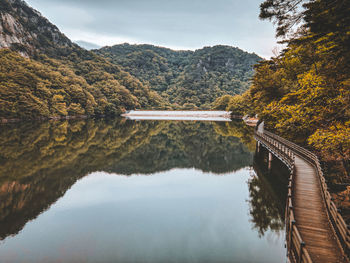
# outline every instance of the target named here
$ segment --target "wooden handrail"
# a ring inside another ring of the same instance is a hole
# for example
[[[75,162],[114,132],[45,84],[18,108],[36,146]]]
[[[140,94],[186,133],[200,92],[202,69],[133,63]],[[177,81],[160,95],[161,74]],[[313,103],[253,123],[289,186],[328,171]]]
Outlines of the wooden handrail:
[[[281,137],[265,130],[263,133],[255,131],[255,138],[262,143],[272,152],[287,165],[290,171],[290,183],[288,187],[288,195],[286,209],[286,230],[292,232],[287,235],[288,250],[292,255],[289,257],[292,262],[304,262],[311,263],[312,261],[310,257],[305,244],[300,237],[298,229],[295,224],[291,224],[295,221],[293,210],[292,198],[294,183],[294,177],[295,155],[296,154],[314,166],[315,170],[320,182],[322,195],[326,208],[328,217],[339,240],[345,253],[349,256],[350,254],[350,231],[345,221],[339,212],[329,193],[325,178],[317,155],[304,148]],[[301,247],[297,248],[296,245]]]
[[[293,205],[292,198],[294,182],[294,175],[295,157],[293,151],[290,151],[289,147],[281,147],[285,146],[271,136],[268,136],[262,133],[255,132],[255,139],[265,145],[265,147],[286,164],[290,172],[290,175],[288,189],[288,196],[286,204],[286,213],[285,217],[287,238],[288,256],[291,262],[296,263],[312,263],[312,261],[307,250],[306,245],[303,241],[300,235],[297,227],[293,210]]]
[[[342,216],[339,212],[328,190],[328,187],[317,155],[302,147],[285,139],[270,132],[264,130],[264,135],[281,143],[292,149],[296,153],[302,157],[307,161],[314,166],[317,175],[321,186],[322,194],[326,207],[328,217],[339,240],[345,253],[346,253],[349,258],[350,254],[350,232],[349,227],[346,223]]]

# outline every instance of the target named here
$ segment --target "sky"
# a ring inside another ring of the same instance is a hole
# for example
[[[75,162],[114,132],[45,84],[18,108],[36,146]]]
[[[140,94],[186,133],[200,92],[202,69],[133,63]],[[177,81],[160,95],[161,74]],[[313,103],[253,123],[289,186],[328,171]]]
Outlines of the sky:
[[[278,46],[275,37],[274,27],[271,22],[259,20],[259,5],[264,0],[25,0],[28,4],[39,11],[53,23],[67,36],[74,41],[85,41],[102,46],[118,44],[127,42],[133,44],[153,44],[179,50],[195,50],[205,46],[222,45],[228,45],[238,47],[249,52],[253,52],[268,59],[272,54],[272,50]]]

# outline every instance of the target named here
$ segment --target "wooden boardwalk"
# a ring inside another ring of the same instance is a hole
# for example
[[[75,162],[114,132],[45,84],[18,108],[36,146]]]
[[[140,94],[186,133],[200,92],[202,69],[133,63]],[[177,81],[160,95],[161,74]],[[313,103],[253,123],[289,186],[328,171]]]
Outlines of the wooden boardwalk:
[[[343,249],[348,250],[348,242],[350,235],[347,226],[331,200],[330,194],[328,192],[318,160],[314,155],[306,150],[271,133],[259,130],[255,135],[256,140],[266,148],[271,153],[285,163],[291,172],[288,194],[286,212],[286,224],[288,255],[289,261],[295,263],[307,262],[308,263],[349,263],[348,257],[345,254]]]
[[[338,263],[347,262],[344,257],[341,247],[329,221],[326,208],[323,199],[319,181],[314,167],[309,163],[296,154],[295,159],[295,178],[294,193],[292,197],[293,203],[294,214],[297,227],[313,262],[328,263]]]

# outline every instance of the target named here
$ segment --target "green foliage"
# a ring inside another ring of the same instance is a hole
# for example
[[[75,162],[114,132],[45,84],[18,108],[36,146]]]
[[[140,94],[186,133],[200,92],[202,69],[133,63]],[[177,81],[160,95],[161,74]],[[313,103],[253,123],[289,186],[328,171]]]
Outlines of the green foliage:
[[[163,104],[160,96],[118,66],[111,63],[102,57],[85,50],[74,44],[67,38],[52,24],[24,2],[19,0],[11,1],[6,0],[0,7],[0,26],[5,36],[17,36],[24,42],[21,46],[9,42],[10,50],[4,49],[0,50],[0,119],[25,119],[89,115],[117,115],[127,109],[144,108],[161,108]],[[16,28],[9,27],[7,19],[13,19],[16,23]]]
[[[29,119],[32,118],[86,115],[115,115],[120,113],[124,110],[142,106],[147,107],[158,104],[160,100],[158,96],[152,93],[139,82],[126,73],[114,71],[114,74],[103,71],[103,67],[109,66],[107,62],[101,66],[96,64],[92,61],[84,66],[89,67],[96,67],[88,73],[82,73],[78,75],[75,70],[85,70],[83,65],[70,65],[71,61],[66,61],[55,59],[51,59],[43,55],[37,60],[24,58],[17,53],[12,51],[3,49],[0,53],[0,118],[4,118],[8,119],[15,118]],[[110,65],[113,69],[114,65]],[[137,95],[141,99],[136,98]]]
[[[249,112],[248,103],[247,93],[242,94],[244,95],[237,95],[231,98],[226,109],[227,111],[231,111],[232,113],[232,115],[238,116],[242,116],[246,115],[247,112]]]
[[[350,129],[350,66],[350,2],[341,0],[329,1],[324,0],[314,1],[281,0],[274,1],[266,0],[261,6],[260,18],[272,20],[277,23],[277,36],[288,37],[298,23],[302,25],[290,39],[286,40],[287,46],[278,56],[258,63],[255,67],[252,86],[241,96],[230,97],[226,96],[217,99],[213,104],[213,108],[230,110],[235,115],[253,115],[258,114],[260,119],[264,120],[267,128],[287,138],[305,146],[310,147],[321,155],[324,161],[341,163],[343,174],[350,175],[350,157],[349,153]],[[340,177],[338,181],[344,181]]]
[[[204,109],[210,108],[210,104],[217,98],[226,94],[233,95],[242,93],[248,89],[250,79],[253,74],[252,66],[261,59],[257,55],[244,52],[240,49],[226,46],[219,46],[203,48],[194,52],[190,51],[174,51],[169,49],[157,47],[149,45],[132,45],[124,44],[111,47],[106,47],[99,50],[95,50],[96,53],[103,56],[113,63],[122,66],[127,72],[141,80],[144,84],[149,85],[152,90],[156,91],[171,104],[173,108],[194,109],[198,107]]]
[[[92,52],[82,49],[67,38],[52,24],[24,2],[19,0],[10,1],[6,0],[0,4],[0,26],[4,39],[10,39],[15,36],[21,39],[21,44],[9,42],[5,46],[29,59],[22,58],[8,51],[1,51],[0,84],[2,88],[0,92],[0,118],[9,119],[61,117],[83,115],[117,115],[126,110],[141,108],[146,109],[158,109],[181,108],[185,109],[208,108],[215,99],[225,94],[233,95],[241,93],[247,89],[253,72],[251,67],[260,59],[257,55],[247,53],[235,48],[224,46],[218,46],[195,51],[178,51],[147,45],[130,45],[126,44],[103,48]],[[8,19],[16,21],[16,28],[9,26]]]
[[[229,106],[228,105],[233,98],[233,97],[229,95],[225,95],[223,96],[218,98],[213,102],[213,106],[212,106],[214,110],[227,110],[225,109]]]
[[[105,57],[114,64],[122,66],[124,70],[125,70],[145,83],[151,86],[153,90],[161,93],[167,90],[169,85],[171,85],[174,81],[189,63],[189,59],[192,53],[191,51],[174,51],[170,49],[158,47],[150,45],[136,45],[123,44],[110,47],[104,47],[94,52]]]
[[[311,1],[301,1],[289,0],[287,1],[265,1],[261,7],[261,17],[274,20],[278,23],[277,35],[287,36],[292,30],[292,24],[297,21],[303,21],[302,26],[292,38],[286,41],[287,47],[279,56],[260,63],[256,67],[256,72],[253,79],[253,84],[248,92],[250,97],[249,102],[255,113],[258,113],[260,118],[264,120],[267,128],[275,131],[283,136],[301,144],[308,145],[321,154],[325,161],[338,161],[342,163],[345,174],[349,174],[349,144],[350,132],[349,128],[350,112],[350,23],[350,2],[341,0],[329,1],[325,0]]]
[[[309,0],[265,0],[260,6],[260,13],[259,17],[262,19],[266,19],[273,20],[277,24],[276,33],[277,36],[284,36],[291,31],[294,27],[302,22],[304,9],[303,8],[303,4],[307,2],[312,2]]]
[[[225,95],[215,100],[216,101],[212,104],[212,108],[218,110],[223,110],[230,111],[233,117],[239,117],[241,118],[246,115],[254,115],[254,111],[251,105],[251,102],[250,93],[246,92],[241,95],[229,96],[231,95]]]
[[[343,166],[345,170],[345,174],[350,169],[349,165],[350,155],[350,121],[344,124],[340,123],[333,123],[331,127],[323,128],[319,129],[309,137],[308,142],[310,144],[319,151],[329,160],[334,160],[343,162]]]

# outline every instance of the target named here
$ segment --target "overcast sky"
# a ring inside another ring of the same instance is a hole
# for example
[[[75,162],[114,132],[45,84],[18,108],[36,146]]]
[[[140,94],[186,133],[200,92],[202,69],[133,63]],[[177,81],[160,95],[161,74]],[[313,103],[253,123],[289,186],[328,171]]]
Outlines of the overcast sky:
[[[195,49],[219,44],[232,45],[267,58],[271,56],[273,48],[277,46],[272,22],[258,20],[259,4],[264,0],[26,0],[28,4],[38,10],[52,22],[73,41],[83,40],[103,46],[127,42],[132,43],[145,43],[168,47],[175,49]]]

